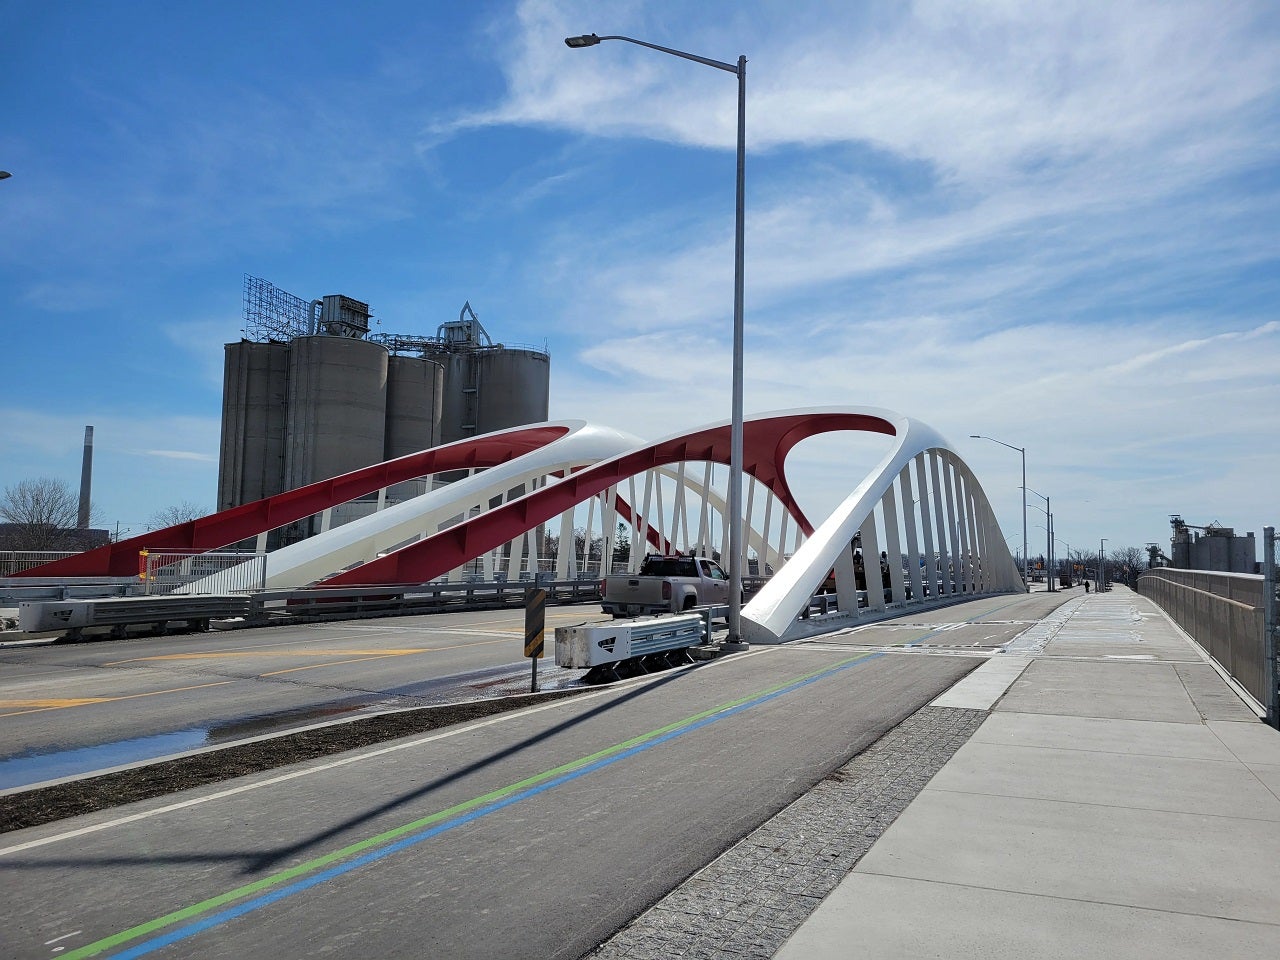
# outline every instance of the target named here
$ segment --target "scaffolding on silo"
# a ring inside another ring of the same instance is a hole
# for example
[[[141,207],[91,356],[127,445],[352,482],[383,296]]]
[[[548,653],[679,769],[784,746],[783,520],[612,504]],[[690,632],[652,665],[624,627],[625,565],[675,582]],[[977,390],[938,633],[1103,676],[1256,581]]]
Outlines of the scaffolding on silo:
[[[264,279],[245,274],[243,288],[244,324],[243,333],[246,339],[259,342],[288,342],[297,337],[310,335],[313,331],[313,304],[274,286]]]

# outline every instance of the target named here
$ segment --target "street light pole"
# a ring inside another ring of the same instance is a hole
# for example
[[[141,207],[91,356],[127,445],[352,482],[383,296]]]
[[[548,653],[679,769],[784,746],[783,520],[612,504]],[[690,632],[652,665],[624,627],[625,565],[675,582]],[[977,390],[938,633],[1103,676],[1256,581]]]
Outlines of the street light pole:
[[[734,65],[624,36],[600,36],[589,34],[565,39],[566,46],[574,49],[596,45],[605,40],[621,40],[736,74],[738,80],[736,204],[735,217],[735,275],[734,286],[730,471],[728,504],[729,518],[729,597],[728,636],[720,648],[727,653],[750,649],[743,640],[741,625],[742,588],[744,553],[742,488],[743,484],[743,411],[745,187],[745,88],[746,57],[742,54]]]
[[[1100,545],[1098,571],[1097,592],[1103,592],[1105,585],[1105,548],[1106,538],[1100,539]]]
[[[1010,449],[1018,451],[1021,455],[1022,465],[1022,488],[1024,492],[1022,513],[1023,527],[1023,571],[1024,589],[1029,592],[1028,554],[1027,531],[1027,521],[1025,497],[1026,483],[1026,463],[1025,448],[1017,447],[991,437],[980,435],[970,435],[971,438],[982,439],[987,439]]]
[[[1071,548],[1070,543],[1055,537],[1055,542],[1064,544],[1067,548],[1066,557],[1067,563],[1066,574],[1070,582],[1073,572],[1071,557]]]
[[[1026,487],[1027,492],[1033,493],[1045,501],[1046,529],[1047,540],[1046,547],[1046,574],[1047,588],[1050,593],[1055,591],[1051,567],[1053,554],[1052,515],[1050,508],[1050,498]],[[1025,506],[1025,495],[1024,497],[1024,508]]]

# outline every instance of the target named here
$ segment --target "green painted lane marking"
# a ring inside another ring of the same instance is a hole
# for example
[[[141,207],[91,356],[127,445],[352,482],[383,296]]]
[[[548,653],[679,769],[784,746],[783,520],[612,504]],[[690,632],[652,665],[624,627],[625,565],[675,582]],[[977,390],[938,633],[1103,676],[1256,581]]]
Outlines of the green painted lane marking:
[[[858,661],[880,656],[869,652],[855,655],[759,691],[713,707],[484,794],[239,887],[93,942],[62,955],[62,960],[77,960],[95,955],[267,890],[419,831],[598,762],[613,755],[623,753],[647,742],[667,736],[683,728],[696,725],[718,714],[738,709],[755,701],[769,699],[789,688],[806,684],[826,674],[834,673]]]

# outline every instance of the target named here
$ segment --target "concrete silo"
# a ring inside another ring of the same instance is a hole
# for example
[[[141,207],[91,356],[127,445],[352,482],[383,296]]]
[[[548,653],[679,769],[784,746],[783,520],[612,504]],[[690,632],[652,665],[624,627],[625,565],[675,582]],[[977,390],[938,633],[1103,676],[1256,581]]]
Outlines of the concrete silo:
[[[533,347],[509,346],[493,342],[467,302],[457,322],[442,324],[437,331],[422,347],[423,356],[440,363],[445,368],[445,387],[441,418],[441,443],[447,443],[500,429],[547,420],[549,405],[549,354]]]
[[[493,343],[467,303],[456,322],[441,325],[434,336],[369,333],[369,304],[338,294],[307,301],[279,289],[264,280],[245,275],[245,340],[226,345],[218,507],[223,510],[390,459],[494,430],[547,419],[550,357],[544,350]],[[335,526],[374,509],[374,495],[333,509],[327,519]],[[392,502],[423,492],[424,482],[411,480],[387,491]],[[315,522],[294,525],[275,538],[289,540],[317,531]]]
[[[219,511],[284,491],[285,438],[288,420],[287,392],[289,344],[276,341],[262,343],[244,340],[225,345],[223,406],[217,503]]]
[[[288,436],[285,448],[285,489],[292,489],[381,461],[385,446],[388,364],[388,351],[380,344],[350,337],[318,335],[295,338],[290,344],[288,363]]]
[[[445,372],[442,364],[419,357],[393,355],[388,358],[384,459],[398,458],[438,445],[440,441]],[[411,481],[393,486],[388,492],[388,499],[398,501],[425,492],[425,482]]]

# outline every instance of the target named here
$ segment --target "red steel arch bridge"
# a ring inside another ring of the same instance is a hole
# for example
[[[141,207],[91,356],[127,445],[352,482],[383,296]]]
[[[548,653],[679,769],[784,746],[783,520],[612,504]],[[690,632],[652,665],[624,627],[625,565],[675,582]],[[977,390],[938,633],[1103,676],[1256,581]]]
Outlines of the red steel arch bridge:
[[[568,420],[512,428],[440,446],[33,568],[24,577],[125,577],[137,574],[139,551],[211,551],[254,538],[264,551],[270,530],[308,520],[319,533],[266,554],[267,588],[404,586],[459,581],[469,576],[533,579],[539,571],[538,544],[548,535],[559,538],[553,576],[565,580],[591,572],[574,543],[585,510],[586,543],[599,529],[603,558],[611,557],[619,528],[631,538],[627,570],[637,569],[645,549],[724,557],[728,553],[727,495],[715,485],[715,466],[730,463],[730,427],[724,420],[651,442],[584,421]],[[866,603],[872,609],[950,596],[1021,591],[1025,588],[984,491],[969,467],[933,428],[895,412],[874,407],[843,406],[781,410],[747,417],[744,427],[744,570],[749,560],[772,575],[741,609],[744,639],[758,643],[784,640],[814,593],[833,572],[839,609],[857,609],[853,544],[868,558],[903,558],[902,562],[865,563]],[[891,437],[890,450],[828,517],[816,523],[798,505],[785,471],[788,454],[805,439],[842,430]],[[339,526],[330,523],[334,507],[364,499],[371,512]],[[409,480],[427,480],[425,493],[393,504],[386,490]],[[217,592],[219,574],[185,586],[184,592]]]

